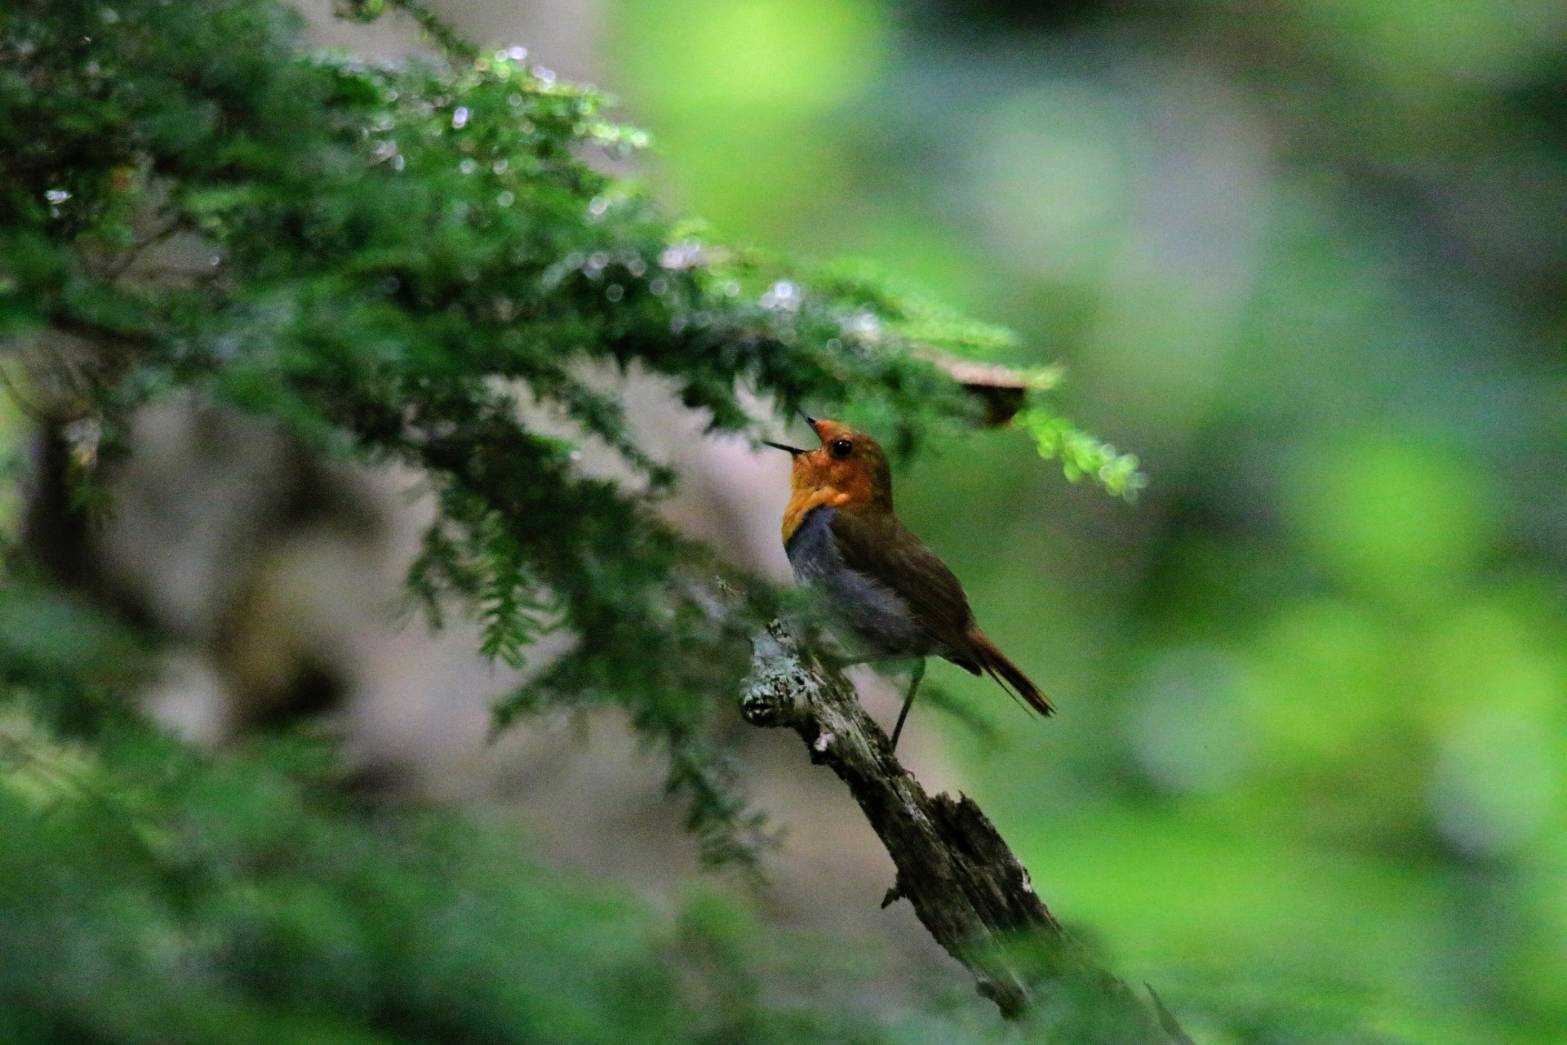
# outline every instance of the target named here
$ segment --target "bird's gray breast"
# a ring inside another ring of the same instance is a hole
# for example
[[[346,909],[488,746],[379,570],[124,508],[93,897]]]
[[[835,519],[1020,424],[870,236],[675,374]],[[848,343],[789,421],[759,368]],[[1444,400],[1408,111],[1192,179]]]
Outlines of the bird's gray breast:
[[[846,566],[829,525],[837,509],[823,505],[809,511],[785,545],[796,578],[821,594],[844,636],[864,648],[853,653],[879,657],[922,656],[931,651],[932,643],[918,626],[907,602],[889,587],[869,575]]]

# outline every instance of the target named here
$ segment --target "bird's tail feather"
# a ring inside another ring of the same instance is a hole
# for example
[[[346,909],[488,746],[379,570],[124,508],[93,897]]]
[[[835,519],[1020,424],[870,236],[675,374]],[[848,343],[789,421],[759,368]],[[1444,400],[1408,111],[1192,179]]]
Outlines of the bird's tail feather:
[[[1048,699],[1026,675],[992,643],[986,635],[976,626],[970,628],[966,635],[974,662],[1011,694],[1020,698],[1032,709],[1042,715],[1050,715],[1054,710]]]

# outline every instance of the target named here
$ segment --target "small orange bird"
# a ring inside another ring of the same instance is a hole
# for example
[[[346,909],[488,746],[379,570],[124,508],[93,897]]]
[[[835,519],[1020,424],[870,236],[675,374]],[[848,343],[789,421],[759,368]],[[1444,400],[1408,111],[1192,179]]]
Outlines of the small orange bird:
[[[901,660],[913,661],[912,678],[891,738],[894,751],[930,654],[939,655],[974,674],[987,673],[1007,691],[1044,716],[1053,708],[1035,684],[991,642],[976,623],[961,585],[950,569],[898,520],[893,509],[890,467],[877,441],[841,423],[805,417],[822,444],[814,451],[771,442],[765,444],[792,454],[791,495],[782,520],[782,538],[796,578],[821,594],[849,651],[849,663]]]

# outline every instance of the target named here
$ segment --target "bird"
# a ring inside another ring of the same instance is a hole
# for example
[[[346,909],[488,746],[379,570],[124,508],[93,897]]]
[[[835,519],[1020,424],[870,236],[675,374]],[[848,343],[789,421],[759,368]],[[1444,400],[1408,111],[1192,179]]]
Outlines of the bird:
[[[874,438],[839,421],[813,418],[801,413],[821,443],[815,450],[764,440],[764,444],[792,455],[791,492],[780,524],[783,544],[797,581],[817,593],[829,614],[831,629],[843,647],[841,664],[907,661],[914,664],[909,685],[890,742],[895,749],[925,670],[926,657],[940,656],[976,675],[988,674],[1010,695],[1041,715],[1051,715],[1054,706],[1028,676],[1000,651],[976,623],[963,587],[950,569],[899,521],[893,506],[891,470],[885,452]]]

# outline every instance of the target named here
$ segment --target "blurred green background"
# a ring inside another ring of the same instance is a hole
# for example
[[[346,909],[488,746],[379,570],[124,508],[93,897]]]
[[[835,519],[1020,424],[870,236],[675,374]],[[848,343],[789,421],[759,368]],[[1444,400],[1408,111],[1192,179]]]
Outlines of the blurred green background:
[[[605,4],[606,70],[630,116],[656,132],[655,179],[724,236],[804,256],[863,255],[896,277],[1023,335],[1013,363],[1065,362],[1073,416],[1143,458],[1151,484],[1135,508],[1060,483],[1014,434],[979,435],[903,472],[900,510],[964,578],[985,625],[1055,696],[1063,713],[1041,729],[950,665],[932,669],[940,685],[993,711],[1006,745],[984,746],[949,724],[965,755],[964,783],[1016,844],[1057,908],[1095,933],[1127,980],[1205,995],[1240,1023],[1279,1007],[1352,1015],[1368,1029],[1420,1040],[1559,1040],[1567,1030],[1567,416],[1562,348],[1567,304],[1567,9],[1556,3],[1300,0],[1259,5],[698,0]]]
[[[995,723],[996,740],[922,707],[910,733],[942,734],[959,780],[1017,849],[1052,906],[1129,984],[1154,983],[1198,1040],[1560,1041],[1567,1036],[1567,71],[1567,6],[1427,0],[1276,0],[1257,4],[808,0],[561,0],[433,4],[486,46],[528,43],[532,60],[607,86],[656,144],[638,173],[715,237],[807,259],[866,258],[896,281],[1021,335],[1007,364],[1065,364],[1064,412],[1143,461],[1149,484],[1134,506],[1062,480],[1016,431],[981,432],[902,467],[899,513],[963,578],[986,630],[1051,693],[1062,713],[1044,725],[1018,714],[986,683],[938,663],[927,678]],[[0,997],[48,995],[102,1038],[219,1037],[488,1036],[617,1040],[688,1032],[697,1009],[712,1040],[789,1036],[797,1025],[756,1005],[757,980],[843,980],[846,1011],[876,1010],[834,943],[795,947],[787,962],[755,942],[772,934],[695,885],[685,914],[663,922],[620,895],[517,858],[510,813],[476,802],[480,831],[417,808],[395,830],[358,807],[360,782],[289,739],[224,762],[136,734],[94,755],[63,744],[51,755],[131,810],[192,810],[186,830],[119,832],[127,819],[99,797],[0,841],[0,907],[30,915],[0,920]],[[0,589],[10,631],[41,647],[0,650],[29,693],[81,671],[90,691],[118,665],[84,662],[68,628]],[[647,779],[625,809],[543,804],[615,831],[678,834]],[[392,674],[439,697],[502,684],[474,669],[400,650]],[[889,1023],[897,1041],[995,1034],[993,1014],[953,1005],[950,1025],[905,1004]],[[8,760],[0,801],[17,823],[76,786]],[[502,929],[575,970],[567,984],[497,935]],[[20,1036],[71,1027],[17,1008],[0,1022]],[[503,783],[523,808],[545,789],[521,770]],[[455,712],[443,705],[406,728],[434,736]],[[2,410],[0,442],[25,444],[27,425]],[[784,1014],[815,1034],[837,1011]],[[579,869],[620,855],[591,850],[559,860]],[[280,785],[272,771],[297,761],[305,783]],[[369,573],[354,559],[300,573]],[[455,762],[479,744],[467,738],[437,752]],[[787,791],[780,816],[817,812]],[[21,500],[8,486],[0,501],[9,523]],[[823,852],[865,843],[827,833]],[[183,937],[192,921],[232,933]],[[0,738],[31,734],[19,716]]]

